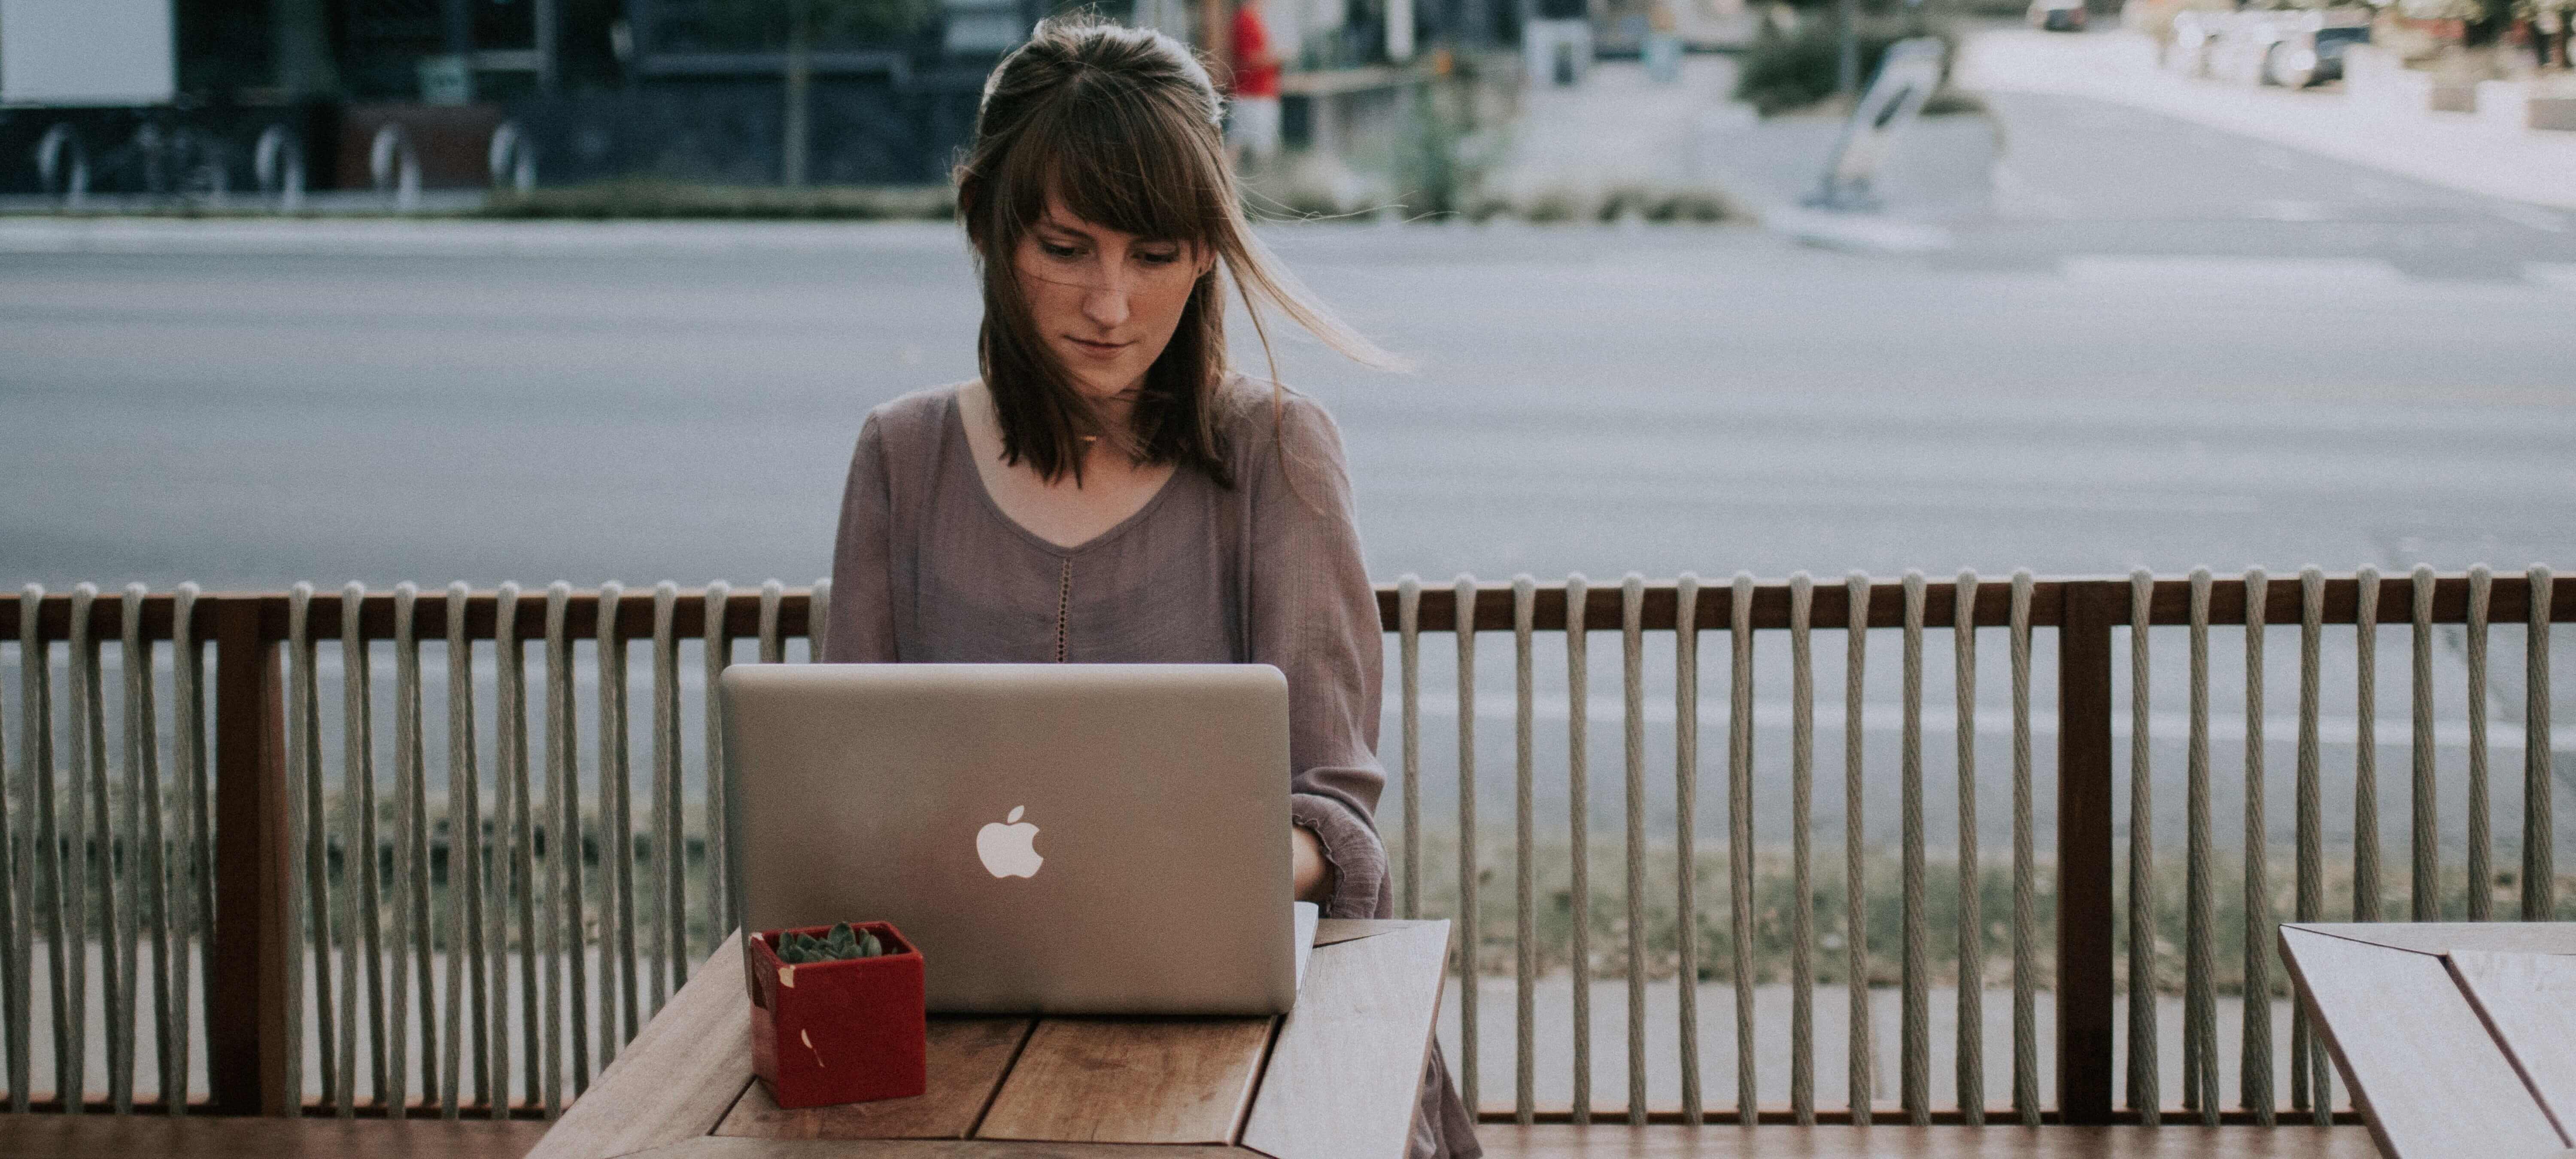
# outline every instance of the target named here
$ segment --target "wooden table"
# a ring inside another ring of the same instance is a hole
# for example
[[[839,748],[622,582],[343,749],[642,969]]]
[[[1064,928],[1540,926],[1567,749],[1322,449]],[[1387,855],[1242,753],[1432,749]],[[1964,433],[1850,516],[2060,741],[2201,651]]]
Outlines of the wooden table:
[[[1281,1018],[932,1017],[928,1029],[928,1091],[921,1097],[791,1111],[779,1109],[752,1076],[739,934],[727,939],[532,1151],[529,1159],[605,1159],[648,1152],[658,1159],[809,1159],[845,1155],[887,1159],[998,1159],[1003,1156],[1132,1159],[1400,1157],[1404,1150],[1437,1013],[1450,937],[1447,921],[1322,921],[1295,1011]]]
[[[2576,923],[2388,923],[2283,925],[2279,935],[2284,958],[2383,1154],[2399,1159],[2457,1155],[2467,1159],[2512,1159],[2567,1154],[2576,1141]]]

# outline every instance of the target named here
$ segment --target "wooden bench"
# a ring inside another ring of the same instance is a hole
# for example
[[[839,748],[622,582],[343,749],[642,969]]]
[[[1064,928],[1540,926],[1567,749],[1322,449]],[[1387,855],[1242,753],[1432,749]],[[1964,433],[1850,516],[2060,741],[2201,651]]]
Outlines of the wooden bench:
[[[16,1159],[326,1159],[519,1159],[532,1149],[550,1124],[533,1120],[512,1121],[417,1119],[394,1121],[376,1119],[224,1117],[201,1114],[175,1118],[159,1114],[113,1115],[0,1114],[0,1154]]]
[[[2359,1127],[2254,1126],[1960,1127],[1762,1126],[1749,1131],[1731,1126],[1517,1125],[1488,1122],[1478,1135],[1492,1159],[1857,1159],[1864,1156],[1918,1159],[2376,1159],[2369,1132]],[[216,1117],[0,1115],[0,1153],[15,1159],[134,1159],[146,1156],[183,1159],[522,1159],[549,1127],[544,1122],[220,1118]],[[1149,1159],[1162,1152],[1139,1147]]]

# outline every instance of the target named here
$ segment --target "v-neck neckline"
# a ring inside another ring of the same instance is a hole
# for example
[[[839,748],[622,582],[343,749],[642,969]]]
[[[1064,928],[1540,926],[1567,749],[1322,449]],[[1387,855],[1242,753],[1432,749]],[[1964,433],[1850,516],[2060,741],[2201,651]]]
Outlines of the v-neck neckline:
[[[973,490],[990,516],[1030,545],[1049,554],[1069,558],[1109,543],[1149,517],[1169,496],[1182,472],[1178,466],[1159,484],[1154,494],[1138,509],[1109,528],[1071,547],[1053,542],[1027,528],[1003,510],[984,479],[962,416],[962,395],[967,386],[961,386],[949,394],[946,418],[948,436],[958,449]]]

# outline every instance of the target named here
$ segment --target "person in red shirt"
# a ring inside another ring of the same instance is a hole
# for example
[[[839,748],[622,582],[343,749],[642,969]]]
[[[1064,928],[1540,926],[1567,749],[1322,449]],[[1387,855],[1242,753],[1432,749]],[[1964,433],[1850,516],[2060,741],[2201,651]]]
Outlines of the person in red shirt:
[[[1228,126],[1230,142],[1244,166],[1263,165],[1277,159],[1281,146],[1280,77],[1281,61],[1273,50],[1259,0],[1240,0],[1232,25],[1230,41],[1233,88]]]

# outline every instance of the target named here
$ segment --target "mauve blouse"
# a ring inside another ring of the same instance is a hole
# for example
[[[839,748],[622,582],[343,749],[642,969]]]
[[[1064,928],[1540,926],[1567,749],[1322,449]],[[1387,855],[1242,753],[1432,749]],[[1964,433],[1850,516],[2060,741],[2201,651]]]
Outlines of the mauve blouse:
[[[1324,916],[1379,919],[1393,914],[1385,851],[1372,817],[1386,778],[1375,753],[1381,704],[1382,637],[1373,590],[1363,565],[1338,430],[1321,405],[1233,375],[1214,397],[1236,483],[1230,490],[1202,470],[1182,466],[1138,512],[1085,543],[1061,548],[1012,521],[990,497],[970,452],[954,385],[910,394],[872,410],[858,439],[840,517],[824,659],[829,662],[1009,662],[1264,663],[1281,669],[1289,687],[1291,821],[1315,833],[1336,879]],[[1476,1156],[1472,1126],[1434,1051],[1410,1154]]]

